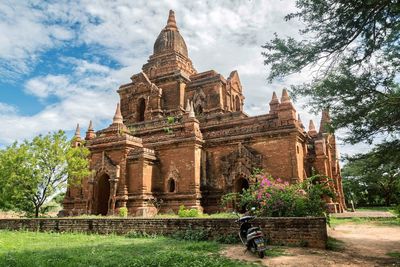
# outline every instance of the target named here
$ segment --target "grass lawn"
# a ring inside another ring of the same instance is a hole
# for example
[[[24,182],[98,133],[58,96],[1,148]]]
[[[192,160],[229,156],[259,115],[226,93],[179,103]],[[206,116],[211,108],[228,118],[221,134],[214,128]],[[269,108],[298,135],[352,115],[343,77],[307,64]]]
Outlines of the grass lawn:
[[[390,212],[394,214],[394,211],[395,207],[359,207],[361,208],[356,208],[356,211],[383,211]]]
[[[223,257],[218,254],[222,245],[214,242],[198,242],[180,241],[164,237],[146,238],[128,238],[124,236],[108,235],[91,235],[76,233],[53,233],[0,231],[0,266],[208,266],[254,266],[243,262],[231,260]]]
[[[354,223],[363,224],[368,223],[373,224],[379,226],[400,226],[400,218],[339,218],[331,217],[330,220],[330,227],[334,227],[340,224],[347,223]]]

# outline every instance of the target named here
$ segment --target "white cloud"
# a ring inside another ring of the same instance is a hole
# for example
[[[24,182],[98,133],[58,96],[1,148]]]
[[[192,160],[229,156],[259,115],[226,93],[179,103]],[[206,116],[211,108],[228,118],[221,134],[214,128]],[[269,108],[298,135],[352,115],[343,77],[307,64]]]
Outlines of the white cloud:
[[[0,101],[0,115],[3,114],[13,114],[17,112],[17,108],[14,106],[4,103],[1,103]]]
[[[61,41],[71,40],[75,34],[67,28],[53,23],[48,23],[48,18],[45,11],[25,1],[2,1],[0,4],[0,31],[2,39],[0,43],[0,75],[4,78],[11,79],[23,74],[31,71],[40,53],[50,48],[60,45]]]
[[[281,88],[308,80],[311,73],[302,73],[293,75],[287,79],[268,84],[266,80],[268,70],[263,64],[261,45],[272,38],[274,32],[287,36],[298,36],[298,21],[284,22],[283,17],[288,13],[295,10],[294,1],[261,0],[203,1],[157,1],[137,0],[99,1],[75,0],[76,1],[35,2],[34,6],[21,1],[0,3],[0,33],[4,38],[0,43],[0,74],[12,75],[30,72],[42,53],[50,49],[68,44],[72,46],[86,45],[89,49],[90,59],[61,56],[58,60],[65,64],[73,64],[72,73],[50,73],[33,78],[25,82],[25,92],[44,100],[52,96],[57,98],[58,102],[31,116],[18,116],[11,110],[0,113],[0,123],[6,127],[0,131],[0,142],[9,142],[16,138],[28,138],[35,134],[58,129],[72,130],[77,122],[84,124],[91,118],[100,125],[105,126],[101,122],[111,119],[118,97],[116,90],[120,84],[128,82],[132,74],[139,72],[151,53],[155,39],[166,23],[169,9],[175,9],[177,24],[189,48],[189,55],[198,71],[215,70],[226,77],[233,70],[238,70],[244,89],[245,99],[245,109],[251,116],[268,112],[270,99],[274,90],[280,95]],[[122,66],[119,70],[103,64],[96,60],[93,55],[109,57]],[[308,120],[315,117],[304,110],[301,103],[296,103],[297,110],[302,116],[304,124],[308,126]],[[8,112],[9,116],[1,115]]]

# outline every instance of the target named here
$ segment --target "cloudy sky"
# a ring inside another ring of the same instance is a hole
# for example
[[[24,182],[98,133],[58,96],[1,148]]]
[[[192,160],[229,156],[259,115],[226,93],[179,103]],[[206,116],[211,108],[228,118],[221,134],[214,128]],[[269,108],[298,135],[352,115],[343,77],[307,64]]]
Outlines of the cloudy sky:
[[[268,106],[273,90],[280,94],[283,87],[309,79],[308,73],[296,74],[284,80],[267,83],[266,78],[268,70],[263,64],[261,45],[270,40],[275,32],[282,36],[297,36],[301,25],[298,21],[284,22],[283,15],[295,10],[294,1],[282,0],[182,1],[150,1],[146,0],[94,1],[26,1],[20,0],[14,1],[0,0],[0,148],[18,140],[22,140],[41,133],[62,129],[70,135],[79,122],[85,132],[89,120],[93,120],[96,131],[110,124],[118,98],[116,91],[120,84],[129,82],[132,74],[139,72],[151,53],[155,39],[166,23],[169,9],[175,10],[178,27],[186,42],[195,68],[200,72],[212,69],[227,77],[232,70],[238,70],[244,88],[245,100],[245,110],[250,116],[268,112]],[[310,118],[319,124],[320,115],[310,114],[299,101],[296,106],[307,128]],[[341,144],[340,151],[351,154],[356,148]],[[361,150],[365,150],[367,146],[360,146]]]

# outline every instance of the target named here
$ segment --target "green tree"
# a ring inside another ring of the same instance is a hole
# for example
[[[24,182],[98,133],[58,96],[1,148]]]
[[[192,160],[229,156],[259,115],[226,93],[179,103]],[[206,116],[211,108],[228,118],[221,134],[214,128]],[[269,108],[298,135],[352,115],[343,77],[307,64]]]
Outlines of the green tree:
[[[23,211],[29,214],[33,214],[38,217],[42,207],[50,197],[64,189],[66,187],[67,181],[71,183],[79,183],[82,178],[90,174],[88,166],[88,158],[89,152],[87,148],[81,147],[72,148],[63,131],[59,131],[45,136],[40,135],[36,137],[31,141],[25,141],[21,144],[15,143],[4,150],[0,151],[0,208],[7,209],[15,209]]]
[[[348,159],[349,162],[344,166],[342,173],[345,193],[348,199],[352,199],[357,205],[384,205],[389,206],[395,203],[399,203],[400,197],[400,151],[398,151],[400,144],[393,145],[393,142],[400,143],[400,140],[392,142],[390,147],[386,144],[381,144],[368,153],[356,155]]]
[[[384,136],[388,140],[394,140],[399,137],[400,121],[400,92],[399,79],[400,57],[400,3],[396,0],[297,0],[296,5],[299,11],[295,13],[288,14],[284,19],[289,20],[297,19],[305,26],[300,31],[302,41],[291,37],[281,38],[277,35],[263,46],[265,60],[265,64],[271,67],[269,80],[280,78],[307,70],[312,70],[312,78],[309,82],[299,85],[292,85],[291,89],[295,96],[307,96],[314,111],[329,108],[332,120],[331,129],[345,128],[349,130],[345,141],[352,143],[367,141],[371,142],[377,135]]]

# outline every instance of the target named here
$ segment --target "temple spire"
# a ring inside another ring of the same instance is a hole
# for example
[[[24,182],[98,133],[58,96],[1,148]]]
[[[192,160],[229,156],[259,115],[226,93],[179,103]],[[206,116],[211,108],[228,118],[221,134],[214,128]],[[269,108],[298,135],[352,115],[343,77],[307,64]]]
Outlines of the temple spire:
[[[284,88],[282,92],[281,103],[287,103],[291,102],[290,99],[289,95],[286,88]]]
[[[123,118],[121,114],[120,104],[118,102],[115,114],[113,120],[113,124],[123,124]]]
[[[271,101],[270,100],[270,104],[279,103],[279,101],[275,91],[274,90]]]
[[[272,98],[269,104],[270,108],[270,109],[269,113],[271,114],[276,113],[276,111],[280,103],[279,104],[279,100],[274,90],[272,97]]]
[[[96,135],[94,131],[93,126],[92,120],[90,120],[88,130],[87,129],[85,140],[90,140],[96,137]]]
[[[302,122],[300,115],[299,113],[298,116],[298,122],[301,128],[304,129],[305,128],[303,123]]]
[[[75,138],[79,139],[78,138],[80,139],[81,138],[80,133],[80,127],[78,122],[76,129],[74,137],[75,135]]]
[[[327,127],[328,127],[330,123],[330,120],[329,111],[326,109],[322,111],[321,121],[320,126],[319,132],[322,133],[326,133],[327,131]]]
[[[312,137],[317,135],[317,130],[316,132],[315,126],[313,120],[310,120],[308,134],[309,132],[310,137],[311,135]]]
[[[176,29],[177,31],[177,27],[175,17],[175,12],[172,10],[170,10],[169,13],[168,21],[167,22],[166,29]]]
[[[88,131],[93,131],[93,127],[92,120],[90,120],[89,124]]]

